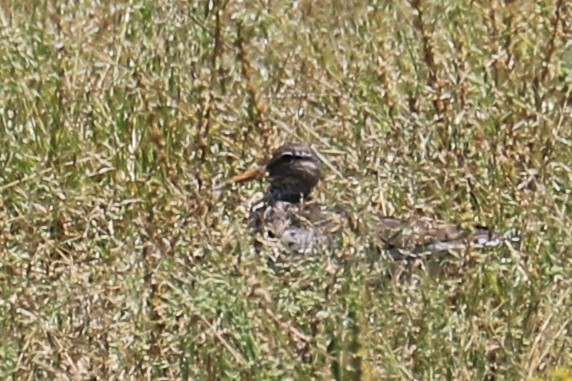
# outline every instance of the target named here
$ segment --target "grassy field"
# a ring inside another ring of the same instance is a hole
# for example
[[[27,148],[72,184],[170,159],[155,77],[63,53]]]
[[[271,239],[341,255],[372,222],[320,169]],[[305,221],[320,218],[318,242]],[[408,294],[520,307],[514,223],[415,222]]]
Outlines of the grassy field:
[[[565,0],[424,1],[186,1],[6,0],[0,6],[0,379],[34,380],[194,379],[199,380],[493,380],[572,379],[572,4]],[[283,272],[268,264],[279,252],[270,245],[256,253],[247,224],[248,208],[265,184],[230,186],[221,194],[212,191],[219,183],[259,163],[283,141],[309,141],[327,161],[316,198],[327,205],[345,201],[350,206],[357,228],[343,233],[342,249],[313,258],[295,259]],[[388,265],[367,243],[367,220],[378,212],[406,217],[422,215],[467,224],[476,222],[504,230],[514,228],[522,232],[522,243],[483,251],[469,250],[450,263],[441,279],[430,279],[423,270],[413,271],[410,281],[396,282],[384,276]]]

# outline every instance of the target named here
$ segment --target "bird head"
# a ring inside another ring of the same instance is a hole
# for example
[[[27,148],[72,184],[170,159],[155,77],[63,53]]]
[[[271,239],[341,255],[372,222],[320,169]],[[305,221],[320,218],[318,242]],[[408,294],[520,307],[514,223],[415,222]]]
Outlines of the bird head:
[[[259,169],[248,171],[241,175],[235,177],[233,182],[243,182],[258,178],[264,173],[267,175],[270,185],[266,193],[265,198],[269,201],[275,201],[298,202],[302,199],[307,199],[313,189],[319,181],[321,166],[320,160],[315,152],[309,145],[300,143],[286,143],[273,151],[270,159],[266,164],[263,169]]]

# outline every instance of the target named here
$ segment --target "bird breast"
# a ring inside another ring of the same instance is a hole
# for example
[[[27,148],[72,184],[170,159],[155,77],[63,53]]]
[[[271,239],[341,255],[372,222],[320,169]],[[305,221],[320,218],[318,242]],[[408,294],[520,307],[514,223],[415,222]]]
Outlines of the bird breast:
[[[270,204],[264,204],[253,210],[251,219],[254,230],[267,236],[276,239],[293,251],[300,253],[307,253],[315,248],[319,244],[324,244],[329,242],[332,237],[331,232],[337,229],[339,225],[323,211],[320,205],[311,202],[302,204],[279,201]]]

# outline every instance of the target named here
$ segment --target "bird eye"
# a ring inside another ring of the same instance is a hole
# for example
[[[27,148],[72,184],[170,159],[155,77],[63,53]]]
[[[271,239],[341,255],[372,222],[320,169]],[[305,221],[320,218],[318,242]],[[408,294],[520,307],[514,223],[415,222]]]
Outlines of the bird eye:
[[[286,154],[282,156],[281,160],[286,163],[288,163],[292,162],[295,158],[292,154]]]

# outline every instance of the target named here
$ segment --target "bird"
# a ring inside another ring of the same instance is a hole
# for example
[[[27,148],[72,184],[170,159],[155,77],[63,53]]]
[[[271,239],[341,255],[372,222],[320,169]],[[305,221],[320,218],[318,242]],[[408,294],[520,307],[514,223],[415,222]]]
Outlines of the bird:
[[[251,206],[250,223],[255,232],[277,240],[288,249],[297,253],[317,252],[319,248],[331,246],[343,231],[348,215],[341,206],[329,208],[312,200],[312,192],[319,182],[321,173],[321,161],[309,144],[286,142],[273,151],[270,158],[263,167],[248,171],[233,178],[233,183],[242,183],[263,177],[267,178],[269,184],[264,193],[262,198]],[[392,216],[376,216],[372,225],[366,227],[369,236],[394,259],[422,258],[428,256],[442,256],[467,247],[482,248],[498,246],[504,241],[517,242],[521,239],[517,235],[497,233],[486,227],[477,225],[472,228],[465,228],[460,225],[427,218],[405,219]]]

